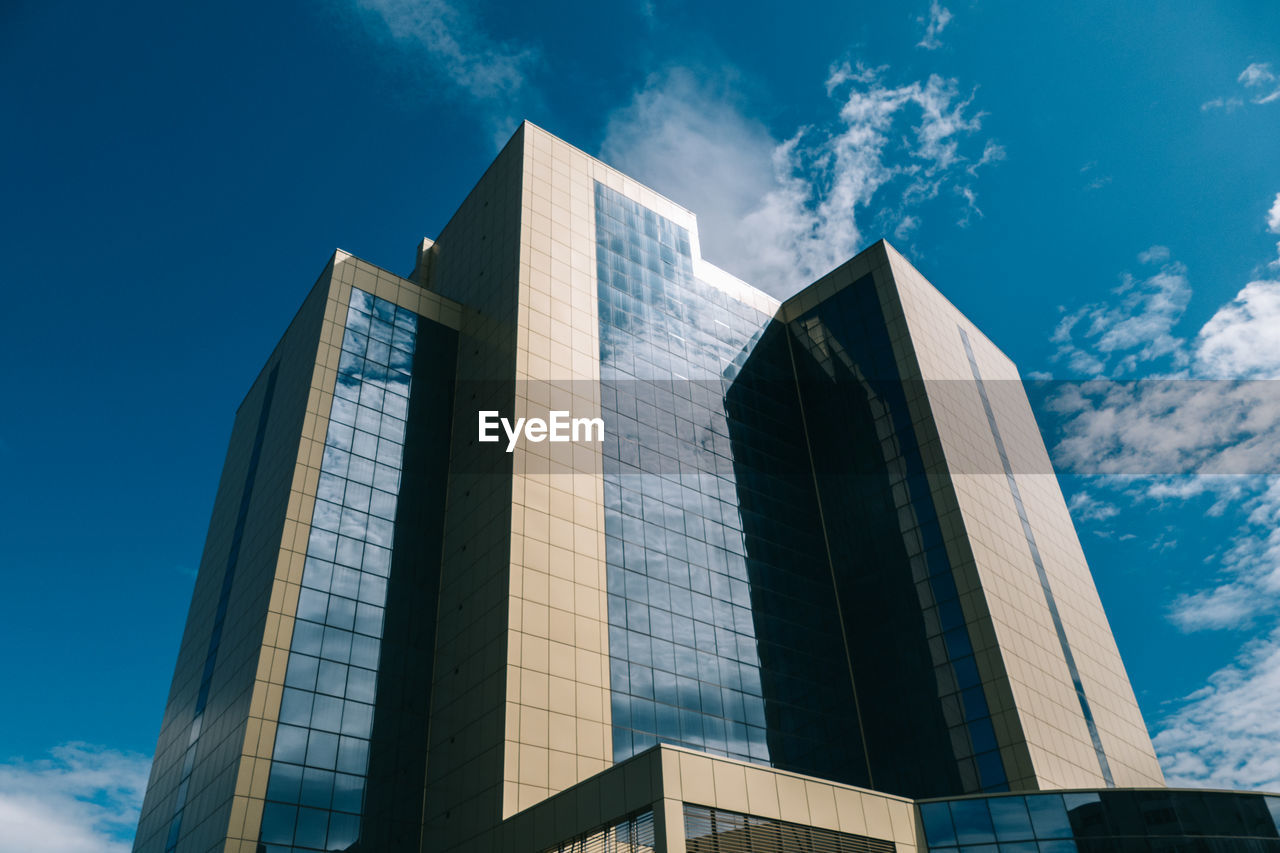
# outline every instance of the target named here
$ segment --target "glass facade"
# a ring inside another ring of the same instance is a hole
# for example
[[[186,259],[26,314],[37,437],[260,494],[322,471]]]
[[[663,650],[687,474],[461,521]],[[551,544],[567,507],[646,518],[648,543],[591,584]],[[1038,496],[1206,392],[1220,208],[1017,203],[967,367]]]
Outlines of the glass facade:
[[[1007,779],[950,560],[946,551],[907,398],[876,287],[867,275],[789,323],[805,418],[825,525],[854,683],[868,701],[861,703],[860,722],[866,737],[871,788],[908,796],[934,796],[951,791],[997,791],[1006,789]]]
[[[1203,851],[1207,853],[1261,853],[1280,850],[1280,797],[1255,794],[1170,789],[1166,790],[1108,790],[974,798],[920,803],[920,811],[929,850],[938,853],[1132,853],[1155,853],[1159,851]]]
[[[831,584],[785,338],[769,317],[694,277],[688,237],[683,229],[598,184],[596,194],[605,485],[614,761],[619,761],[661,741],[849,782],[867,783],[855,708],[838,618],[832,605]]]
[[[165,853],[175,852],[181,836],[183,821],[207,705],[241,548],[252,495],[279,371],[278,364],[269,373],[262,401],[249,462],[216,609],[209,643],[198,691],[193,718],[183,759],[180,780],[176,794],[174,809],[165,843]]]
[[[784,326],[771,322],[727,390],[726,405],[739,511],[742,519],[752,609],[762,664],[762,682],[772,766],[856,785],[871,784],[858,699],[854,686],[828,549],[824,515],[817,498],[815,474]]]
[[[759,657],[723,400],[728,370],[754,342],[766,318],[694,278],[689,236],[685,230],[598,183],[595,187],[602,409],[605,424],[604,467],[610,666],[614,761],[621,761],[661,740],[747,760],[769,761]]]
[[[606,516],[614,759],[623,759],[657,742],[669,742],[904,795],[1005,790],[1007,779],[879,298],[869,275],[784,326],[695,278],[685,231],[598,183],[595,192],[606,496]]]
[[[411,374],[419,317],[393,304],[353,288],[347,318],[291,645],[260,834],[266,851],[345,850],[360,838],[392,550],[408,417]]]

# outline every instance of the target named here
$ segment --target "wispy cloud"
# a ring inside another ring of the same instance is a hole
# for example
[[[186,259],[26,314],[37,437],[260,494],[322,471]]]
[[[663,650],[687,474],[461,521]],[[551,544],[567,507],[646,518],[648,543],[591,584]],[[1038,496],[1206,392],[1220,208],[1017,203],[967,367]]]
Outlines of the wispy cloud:
[[[489,34],[466,6],[441,0],[355,0],[355,6],[374,36],[386,41],[396,50],[409,53],[411,67],[420,68],[435,83],[444,82],[452,94],[470,101],[479,108],[497,143],[504,142],[522,117],[521,110],[538,101],[528,79],[539,54],[532,46],[499,41]]]
[[[1177,709],[1159,724],[1154,740],[1168,783],[1177,786],[1275,790],[1280,787],[1280,715],[1276,713],[1276,702],[1280,692],[1280,630],[1247,645],[1234,663],[1216,672],[1204,688],[1184,698]]]
[[[127,853],[130,849],[149,772],[150,760],[144,756],[71,742],[51,750],[50,758],[29,762],[16,759],[0,766],[0,848],[27,853]]]
[[[909,239],[918,227],[919,223],[918,217],[908,214],[903,217],[896,226],[893,233],[896,239],[903,241]]]
[[[826,88],[839,110],[833,120],[796,129],[784,140],[750,117],[735,93],[733,74],[708,75],[677,68],[652,76],[627,106],[611,116],[600,156],[697,212],[704,255],[745,279],[783,297],[853,256],[865,241],[863,216],[886,231],[909,233],[921,222],[917,208],[950,186],[963,201],[962,214],[977,211],[976,195],[965,171],[1003,159],[1004,149],[989,140],[976,157],[963,150],[980,130],[983,114],[972,107],[972,94],[962,94],[958,81],[935,76],[895,86],[887,81],[888,69],[839,64],[830,69]]]
[[[1267,225],[1269,233],[1280,234],[1280,193],[1277,193],[1273,203],[1267,215]],[[1277,254],[1277,258],[1270,262],[1269,266],[1276,267],[1280,266],[1280,241],[1276,243]]]
[[[1102,521],[1113,517],[1119,514],[1119,509],[1110,502],[1100,499],[1087,491],[1080,491],[1073,495],[1067,504],[1074,518],[1096,521]]]
[[[1244,106],[1246,99],[1251,103],[1259,105],[1280,101],[1280,75],[1274,72],[1269,62],[1249,64],[1238,76],[1237,83],[1246,91],[1236,95],[1217,97],[1201,104],[1201,111],[1220,109],[1231,112]]]
[[[1228,113],[1233,112],[1243,106],[1244,102],[1243,98],[1232,96],[1234,97],[1219,97],[1203,102],[1200,107],[1201,111],[1209,112],[1214,110],[1221,109]]]
[[[1099,190],[1112,182],[1112,176],[1101,174],[1097,171],[1098,167],[1097,161],[1090,161],[1082,166],[1079,171],[1086,179],[1086,189],[1091,190]]]
[[[1280,339],[1280,280],[1251,280],[1193,333],[1178,332],[1192,293],[1188,273],[1166,246],[1152,246],[1138,256],[1144,272],[1125,275],[1112,300],[1066,313],[1056,332],[1059,361],[1081,376],[1135,377],[1133,381],[1100,381],[1065,384],[1050,400],[1049,410],[1061,417],[1053,458],[1067,470],[1094,475],[1089,495],[1073,499],[1071,507],[1078,521],[1092,525],[1111,518],[1095,510],[1096,502],[1142,504],[1234,520],[1236,528],[1220,549],[1206,558],[1204,579],[1166,603],[1169,620],[1183,631],[1226,630],[1262,632],[1266,639],[1247,643],[1234,661],[1211,675],[1205,688],[1181,699],[1154,727],[1156,747],[1170,783],[1220,787],[1275,787],[1280,785],[1280,724],[1274,710],[1280,687],[1280,433]],[[1280,230],[1279,196],[1265,217],[1268,230]]]
[[[936,0],[932,0],[927,18],[922,17],[917,20],[926,24],[925,34],[916,46],[929,50],[935,50],[942,46],[940,37],[942,32],[952,20],[953,14]]]
[[[1174,368],[1183,368],[1186,362],[1185,342],[1174,334],[1174,328],[1181,318],[1190,300],[1191,288],[1183,265],[1171,261],[1167,247],[1154,246],[1139,254],[1139,263],[1148,268],[1146,275],[1123,274],[1113,294],[1118,299],[1090,304],[1064,315],[1050,339],[1058,345],[1054,360],[1067,365],[1076,375],[1120,377],[1133,374],[1137,366],[1170,356]],[[1159,270],[1149,273],[1149,267],[1157,265]]]
[[[977,203],[977,197],[971,186],[956,186],[954,189],[957,195],[964,199],[966,204],[956,224],[961,227],[968,227],[974,216],[982,218],[983,214]]]
[[[1280,77],[1272,71],[1270,63],[1252,63],[1243,70],[1236,80],[1248,89],[1257,91],[1252,100],[1254,104],[1266,104],[1280,99]]]
[[[976,177],[979,169],[988,164],[1005,160],[1007,156],[1006,149],[994,141],[989,139],[986,143],[981,156],[976,162],[966,167],[966,172],[970,175]]]
[[[1175,623],[1185,631],[1253,628],[1262,619],[1274,616],[1280,604],[1280,492],[1280,479],[1269,477],[1256,482],[1221,484],[1247,496],[1235,500],[1247,515],[1220,560],[1219,571],[1212,585],[1198,591],[1181,595],[1173,603],[1170,614]]]
[[[1248,480],[1280,473],[1280,388],[1270,381],[1242,382],[1175,379],[1148,379],[1119,382],[1107,381],[1075,382],[1052,386],[1052,394],[1045,404],[1047,413],[1059,419],[1052,455],[1059,469],[1085,476],[1146,478],[1141,488],[1155,500],[1181,500],[1211,493],[1234,502],[1261,485]],[[1193,478],[1201,486],[1176,488],[1168,483],[1169,478]]]

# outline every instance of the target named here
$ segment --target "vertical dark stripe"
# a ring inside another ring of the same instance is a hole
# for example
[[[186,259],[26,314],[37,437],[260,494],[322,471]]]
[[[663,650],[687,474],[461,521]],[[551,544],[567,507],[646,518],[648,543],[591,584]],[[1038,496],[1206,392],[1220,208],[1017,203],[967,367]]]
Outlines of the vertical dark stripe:
[[[1107,787],[1114,787],[1115,783],[1102,745],[1097,727],[1065,631],[1020,493],[969,339],[964,327],[958,327],[970,367],[1006,477],[1009,488],[1020,518],[1024,534],[1056,632],[1099,763]]]
[[[191,727],[172,819],[166,843],[166,853],[175,850],[181,829],[183,813],[189,791],[190,777],[194,763],[196,746],[202,727],[202,719],[207,702],[233,583],[257,472],[279,368],[278,362],[268,376],[256,431],[221,588]]]
[[[822,491],[812,446],[801,382],[796,365],[792,335],[788,329],[784,337],[787,348],[792,378],[796,384],[796,395],[817,508],[819,525],[823,538],[823,547],[827,557],[827,564],[832,585],[831,590],[841,634],[855,714],[867,775],[867,787],[874,788],[874,778],[870,758],[870,743],[867,739],[850,649],[846,619],[840,598],[840,585],[837,577],[823,505]]]

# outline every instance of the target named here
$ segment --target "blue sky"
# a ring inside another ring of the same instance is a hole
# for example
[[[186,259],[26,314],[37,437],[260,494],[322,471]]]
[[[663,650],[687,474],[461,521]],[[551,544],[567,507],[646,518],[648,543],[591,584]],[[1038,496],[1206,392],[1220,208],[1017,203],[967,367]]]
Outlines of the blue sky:
[[[1125,380],[1092,386],[1049,384],[1037,392],[1045,428],[1116,635],[1171,782],[1280,789],[1280,505],[1273,382],[1280,372],[1280,10],[1271,2],[1143,4],[1088,0],[1070,6],[987,0],[788,4],[636,0],[611,4],[352,0],[266,4],[19,2],[0,8],[0,162],[7,404],[0,413],[2,675],[9,701],[0,704],[0,814],[12,815],[0,838],[32,833],[22,850],[115,849],[131,836],[235,406],[333,247],[406,272],[419,238],[435,235],[519,120],[526,117],[697,211],[707,258],[780,295],[885,235],[1034,378]]]

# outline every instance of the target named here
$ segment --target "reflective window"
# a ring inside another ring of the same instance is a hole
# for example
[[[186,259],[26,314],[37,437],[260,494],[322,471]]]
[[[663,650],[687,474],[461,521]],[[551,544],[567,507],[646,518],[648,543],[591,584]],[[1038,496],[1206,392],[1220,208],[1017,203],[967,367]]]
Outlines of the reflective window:
[[[417,316],[353,288],[348,313],[298,605],[261,830],[261,841],[277,850],[343,850],[359,837],[377,682],[377,673],[407,414],[412,356],[416,340]]]
[[[767,318],[695,279],[687,231],[599,184],[595,186],[603,414],[605,419],[605,485],[614,761],[619,761],[662,740],[748,760],[769,760],[759,654],[750,613],[745,542],[736,500],[721,379]]]
[[[785,339],[767,316],[695,277],[687,231],[603,186],[596,185],[596,212],[607,546],[614,760],[619,761],[660,741],[856,783],[867,783],[860,741],[847,735],[858,726],[851,685],[831,673],[848,673]]]
[[[919,805],[929,850],[962,853],[974,850],[995,850],[1001,853],[1060,853],[1082,851],[1212,850],[1251,853],[1280,850],[1280,830],[1275,819],[1277,798],[1245,793],[1208,792],[1176,789],[1137,790],[1107,789],[1098,791],[1037,794],[926,802]]]

